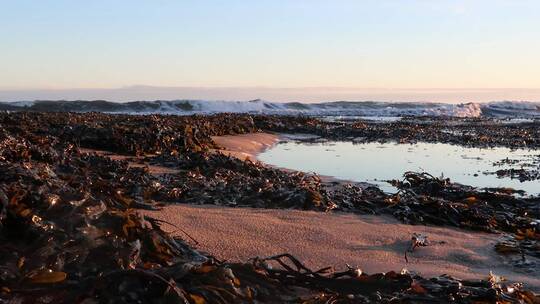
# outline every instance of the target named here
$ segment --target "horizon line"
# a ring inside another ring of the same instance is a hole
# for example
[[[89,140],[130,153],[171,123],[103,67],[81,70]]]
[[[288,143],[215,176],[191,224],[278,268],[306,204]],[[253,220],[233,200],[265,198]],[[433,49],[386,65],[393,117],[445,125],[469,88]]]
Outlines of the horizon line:
[[[199,100],[234,101],[262,100],[276,102],[302,102],[307,103],[337,101],[363,101],[457,103],[503,101],[540,101],[540,88],[371,88],[331,86],[297,87],[241,86],[168,86],[133,85],[128,86],[104,88],[0,88],[0,100],[8,102],[38,100],[104,100],[120,102],[163,100]]]
[[[277,89],[275,90],[284,89],[337,89],[370,90],[540,90],[540,87],[372,87],[350,86],[339,86],[335,85],[321,86],[277,86],[255,85],[233,85],[223,86],[217,85],[213,86],[209,85],[180,85],[176,86],[170,85],[158,85],[135,84],[131,85],[118,86],[88,87],[18,87],[0,86],[0,91],[22,91],[26,90],[30,91],[35,90],[112,90],[119,89],[142,88],[171,88],[202,89]]]

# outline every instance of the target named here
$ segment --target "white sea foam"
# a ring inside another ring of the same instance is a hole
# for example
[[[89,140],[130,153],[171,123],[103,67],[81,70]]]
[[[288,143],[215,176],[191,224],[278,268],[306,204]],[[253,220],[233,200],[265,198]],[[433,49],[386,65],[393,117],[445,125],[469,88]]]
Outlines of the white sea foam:
[[[12,102],[9,104],[22,107],[32,107],[30,106],[34,105],[35,101],[15,101],[17,102]]]
[[[409,115],[414,116],[486,117],[517,118],[529,118],[540,117],[540,103],[520,101],[501,101],[485,103],[470,103],[454,104],[419,102],[401,102],[397,103],[383,102],[347,102],[343,101],[318,103],[278,103],[261,100],[243,101],[216,101],[194,100],[175,100],[169,101],[159,100],[157,101],[138,101],[123,103],[100,101],[44,101],[4,103],[16,107],[23,107],[27,109],[57,111],[77,111],[81,112],[96,111],[115,113],[146,114],[160,113],[165,114],[186,115],[199,113],[206,114],[225,112],[240,113],[294,114],[325,116],[357,116],[380,117],[392,117]]]

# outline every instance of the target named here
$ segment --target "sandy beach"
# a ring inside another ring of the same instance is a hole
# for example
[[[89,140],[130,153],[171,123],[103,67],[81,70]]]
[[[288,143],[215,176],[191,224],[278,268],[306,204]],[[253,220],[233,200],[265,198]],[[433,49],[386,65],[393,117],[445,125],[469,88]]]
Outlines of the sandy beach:
[[[479,233],[453,228],[406,225],[389,216],[375,216],[340,213],[325,213],[310,211],[243,208],[234,208],[211,206],[176,205],[167,207],[160,211],[145,213],[156,218],[170,222],[186,231],[199,242],[198,248],[222,259],[233,261],[243,261],[256,256],[267,256],[287,252],[296,256],[306,263],[307,267],[318,268],[329,266],[343,268],[346,263],[358,266],[369,273],[406,269],[420,273],[426,276],[435,276],[446,274],[462,278],[478,279],[487,277],[490,271],[503,276],[509,280],[524,282],[532,289],[540,290],[539,274],[520,273],[510,266],[505,258],[494,251],[493,246],[500,236],[495,234]],[[251,134],[217,137],[213,137],[214,141],[223,148],[223,152],[238,158],[255,160],[257,154],[275,144],[279,139],[279,135],[266,133]],[[409,245],[412,233],[426,234],[433,245],[419,248],[409,255],[409,264],[404,260],[404,253]],[[185,235],[172,226],[165,224],[163,228],[187,240]]]
[[[540,290],[540,276],[515,272],[493,249],[494,244],[498,238],[497,234],[477,233],[453,228],[406,225],[388,216],[359,215],[343,213],[324,213],[313,211],[244,208],[207,206],[175,205],[156,212],[145,212],[150,216],[167,221],[181,228],[200,243],[195,247],[214,255],[218,258],[233,261],[245,261],[250,258],[258,256],[263,257],[286,252],[293,254],[311,268],[319,268],[330,266],[343,269],[346,263],[357,266],[367,273],[398,271],[404,268],[417,272],[429,277],[446,274],[461,278],[477,279],[487,277],[490,271],[509,280],[523,282],[533,289]],[[404,253],[409,245],[412,233],[426,234],[433,245],[416,249],[413,253],[408,254],[409,264],[404,260]],[[171,225],[164,224],[163,229],[189,241],[188,237]]]
[[[226,113],[204,116],[115,115],[99,113],[48,113],[20,111],[0,114],[1,167],[4,175],[0,183],[0,302],[27,303],[121,302],[242,303],[308,303],[375,302],[516,302],[538,303],[540,289],[537,226],[540,197],[517,197],[506,194],[509,190],[480,190],[422,173],[408,172],[398,186],[404,193],[387,193],[354,185],[345,180],[310,177],[310,166],[328,159],[326,153],[319,156],[307,153],[299,158],[283,157],[295,163],[306,159],[315,161],[305,168],[273,161],[271,155],[290,146],[281,143],[298,134],[329,132],[322,140],[345,141],[370,131],[370,140],[395,138],[389,131],[409,127],[411,122],[366,125],[337,124],[305,117],[259,116]],[[485,144],[485,138],[451,138],[455,133],[443,133],[447,120],[441,119],[437,126],[417,124],[422,138],[452,140]],[[327,164],[338,169],[354,165],[369,177],[383,168],[359,164],[368,155],[360,146],[344,164]],[[501,125],[491,129],[487,141],[510,134],[527,135],[536,124],[526,124],[527,128]],[[428,241],[404,258],[414,233],[424,235]],[[280,258],[288,254],[298,269],[289,268]],[[468,131],[482,130],[474,124],[465,124]],[[232,135],[210,139],[217,134]]]
[[[0,304],[52,303],[309,304],[403,303],[458,304],[511,303],[540,304],[540,84],[539,69],[540,1],[446,1],[240,1],[236,4],[201,1],[168,1],[159,6],[149,1],[92,1],[56,5],[41,1],[4,1],[0,32],[2,40],[0,90]]]
[[[271,147],[279,141],[281,137],[277,134],[265,133],[254,133],[250,134],[231,135],[221,136],[213,136],[212,139],[218,145],[224,149],[219,150],[225,154],[244,160],[245,158],[255,161],[257,154]]]

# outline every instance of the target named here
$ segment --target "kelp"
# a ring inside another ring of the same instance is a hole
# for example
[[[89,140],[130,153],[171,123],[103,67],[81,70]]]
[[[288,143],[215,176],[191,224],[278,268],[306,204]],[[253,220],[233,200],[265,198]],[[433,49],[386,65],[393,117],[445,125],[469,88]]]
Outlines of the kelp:
[[[346,270],[338,271],[328,268],[314,271],[309,269],[293,256],[286,254],[264,258],[256,258],[246,263],[227,263],[194,250],[183,240],[171,237],[161,229],[159,221],[140,215],[132,206],[135,197],[140,195],[132,183],[140,184],[146,178],[151,179],[144,170],[128,168],[125,163],[80,153],[75,149],[64,149],[58,153],[58,162],[52,164],[33,161],[2,163],[3,174],[0,181],[0,199],[3,209],[0,252],[3,261],[0,276],[0,301],[19,303],[275,303],[373,303],[416,302],[445,303],[450,301],[460,303],[507,301],[535,303],[537,296],[523,289],[521,285],[491,280],[467,281],[445,276],[428,279],[406,271],[367,275],[358,268],[347,266]]]
[[[185,240],[173,237],[161,229],[161,222],[140,214],[136,209],[156,209],[166,203],[202,203],[273,208],[298,208],[324,211],[337,210],[363,213],[392,214],[406,222],[439,225],[452,225],[474,229],[511,232],[520,244],[520,253],[536,252],[525,243],[537,238],[537,224],[531,219],[538,218],[538,200],[533,198],[517,198],[500,190],[479,190],[421,173],[406,173],[404,180],[394,182],[401,192],[388,194],[375,187],[361,187],[354,185],[328,185],[315,175],[285,171],[208,152],[216,147],[209,136],[247,132],[257,129],[249,116],[227,114],[205,117],[180,117],[53,113],[0,114],[0,295],[0,303],[379,303],[448,303],[538,302],[539,298],[519,284],[503,282],[494,274],[480,281],[461,280],[446,276],[427,278],[405,271],[366,275],[357,267],[348,266],[343,270],[330,269],[310,270],[294,257],[287,254],[256,258],[243,263],[230,263],[198,251]],[[138,167],[94,153],[86,153],[82,148],[129,154],[137,161],[176,168],[178,173],[157,175],[151,174],[147,167]]]
[[[425,247],[431,245],[426,235],[419,234],[414,232],[411,238],[411,243],[409,247],[407,249],[404,254],[405,261],[408,263],[408,260],[407,253],[411,253],[415,251],[413,250],[418,247]]]
[[[163,201],[197,204],[210,204],[228,206],[245,206],[263,208],[295,208],[328,211],[335,207],[328,195],[318,176],[306,174],[301,172],[288,172],[254,163],[248,160],[244,161],[219,154],[212,154],[199,153],[187,155],[185,159],[177,157],[165,163],[180,169],[182,173],[163,176],[162,181],[164,196],[159,199]],[[163,157],[151,160],[158,164],[162,164]]]
[[[202,151],[216,147],[210,136],[245,133],[254,132],[252,117],[246,115],[222,114],[205,117],[196,116],[136,115],[111,115],[100,113],[52,113],[16,112],[14,113],[0,113],[0,123],[10,132],[29,140],[37,136],[41,139],[43,135],[56,138],[62,142],[70,142],[80,147],[104,150],[121,154],[137,155],[152,154],[176,154],[187,151]]]
[[[520,182],[531,181],[540,179],[540,155],[529,155],[523,159],[512,159],[506,158],[492,164],[495,167],[506,166],[510,166],[510,168],[500,169],[493,171],[484,172],[484,174],[489,175],[495,175],[499,178],[507,178],[516,179],[520,181]]]
[[[258,129],[286,133],[300,133],[317,135],[326,140],[334,140],[351,141],[355,143],[374,142],[387,142],[391,141],[401,143],[429,142],[454,144],[473,147],[493,147],[497,146],[513,148],[540,148],[540,121],[534,121],[523,123],[502,122],[495,119],[481,118],[435,117],[403,117],[396,121],[381,121],[336,119],[331,121],[320,119],[315,117],[266,115],[253,116],[255,125]],[[303,139],[309,141],[314,139]]]

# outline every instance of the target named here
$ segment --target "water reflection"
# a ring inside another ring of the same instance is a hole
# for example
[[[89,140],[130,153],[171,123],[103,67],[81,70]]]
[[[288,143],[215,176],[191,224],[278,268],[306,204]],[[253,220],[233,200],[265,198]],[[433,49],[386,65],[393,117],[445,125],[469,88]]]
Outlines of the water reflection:
[[[486,171],[492,172],[500,169],[511,168],[508,164],[501,167],[493,167],[494,163],[506,158],[520,160],[529,160],[539,154],[540,151],[518,149],[514,150],[506,148],[491,148],[487,149],[469,148],[446,144],[419,143],[415,144],[377,143],[355,144],[347,142],[309,143],[289,142],[283,142],[261,154],[258,159],[266,163],[281,167],[331,176],[339,178],[361,182],[371,182],[379,185],[386,191],[393,191],[392,187],[383,180],[400,178],[405,171],[425,171],[437,176],[448,177],[457,182],[478,187],[510,187],[526,191],[530,194],[540,194],[540,181],[521,182],[507,178],[498,179],[496,175],[484,175]]]

